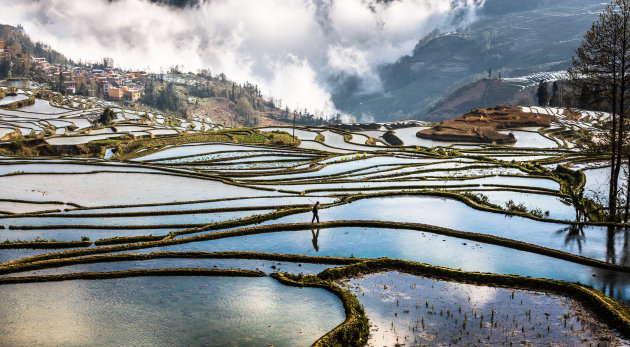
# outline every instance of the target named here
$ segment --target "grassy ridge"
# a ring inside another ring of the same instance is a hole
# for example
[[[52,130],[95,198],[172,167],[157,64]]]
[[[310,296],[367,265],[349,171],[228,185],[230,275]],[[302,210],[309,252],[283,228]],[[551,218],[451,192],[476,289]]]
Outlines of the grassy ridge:
[[[485,273],[468,272],[408,261],[384,258],[369,260],[339,268],[330,268],[317,275],[323,280],[331,281],[373,273],[388,271],[399,271],[421,276],[431,277],[443,280],[452,280],[474,284],[549,291],[573,298],[594,311],[598,318],[615,328],[625,337],[630,337],[630,308],[621,303],[615,301],[599,291],[579,284],[555,280]]]

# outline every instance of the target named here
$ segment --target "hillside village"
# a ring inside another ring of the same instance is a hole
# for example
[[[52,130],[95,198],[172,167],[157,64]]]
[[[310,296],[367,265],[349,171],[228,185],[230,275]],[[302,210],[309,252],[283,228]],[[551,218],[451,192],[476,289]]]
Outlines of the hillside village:
[[[106,67],[103,69],[89,69],[76,66],[74,67],[64,67],[59,64],[54,65],[49,62],[43,57],[30,57],[33,63],[45,76],[49,84],[62,86],[62,90],[68,94],[76,94],[78,91],[83,90],[95,95],[99,95],[106,99],[118,101],[123,100],[134,102],[140,99],[148,76],[148,72],[140,71],[127,72],[111,67]],[[0,56],[11,55],[11,51],[5,47],[5,42],[0,40]]]
[[[282,104],[282,100],[263,96],[258,86],[247,82],[240,84],[230,80],[222,73],[212,75],[207,69],[196,73],[179,71],[177,66],[171,68],[166,73],[150,73],[145,71],[127,70],[114,66],[113,60],[108,57],[97,63],[76,63],[66,58],[46,45],[39,43],[33,43],[20,27],[0,26],[1,51],[0,60],[0,81],[4,78],[24,78],[44,87],[63,94],[93,97],[107,101],[123,103],[127,106],[148,111],[152,109],[190,120],[198,118],[206,119],[233,127],[240,126],[268,126],[292,124],[294,120],[298,125],[318,125],[340,122],[340,115],[324,115],[319,112],[313,113],[306,109],[290,109]]]

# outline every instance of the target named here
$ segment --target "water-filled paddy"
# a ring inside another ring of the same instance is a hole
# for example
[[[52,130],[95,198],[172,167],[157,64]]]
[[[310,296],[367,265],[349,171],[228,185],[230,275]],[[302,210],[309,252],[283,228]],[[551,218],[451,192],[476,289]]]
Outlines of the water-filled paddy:
[[[16,101],[25,100],[29,98],[29,97],[23,94],[19,94],[15,96],[5,96],[4,98],[0,99],[0,105],[6,105]]]
[[[133,278],[91,281],[71,281],[0,286],[0,295],[13,304],[2,306],[0,316],[13,318],[0,326],[0,341],[2,345],[34,345],[42,343],[53,345],[159,345],[182,346],[211,344],[220,346],[237,345],[309,345],[344,320],[342,303],[332,294],[322,289],[285,287],[271,278],[182,277],[138,277]]]
[[[332,147],[337,148],[345,149],[355,151],[369,151],[375,149],[369,146],[363,145],[359,145],[351,143],[345,141],[344,135],[333,132],[329,130],[327,130],[320,133],[325,137],[325,144]]]
[[[609,329],[578,303],[572,300],[547,293],[508,289],[441,281],[395,272],[387,272],[341,281],[342,285],[352,290],[364,307],[371,325],[369,345],[377,346],[408,345],[464,345],[471,344],[494,345],[572,345],[623,344],[629,342],[620,339]]]
[[[518,141],[516,143],[509,145],[514,147],[535,148],[557,148],[558,144],[554,141],[547,138],[541,135],[537,132],[529,131],[515,131],[512,130],[508,131],[499,131],[499,133],[507,134],[512,133]]]
[[[412,180],[404,181],[400,180],[382,181],[366,181],[335,183],[328,183],[324,182],[320,183],[298,184],[272,184],[276,188],[300,192],[310,190],[320,190],[324,191],[338,189],[355,189],[366,188],[366,192],[374,188],[386,188],[391,190],[397,187],[415,186],[419,189],[429,188],[437,186],[485,186],[489,187],[506,185],[504,186],[521,187],[522,186],[555,190],[559,189],[559,184],[555,181],[547,179],[524,177],[498,176],[489,177],[456,180]],[[256,183],[257,186],[265,187],[260,183]],[[264,183],[268,185],[271,183]]]
[[[282,206],[289,207],[298,204],[313,204],[315,197],[305,196],[265,196],[267,197],[253,198],[244,197],[236,199],[213,201],[193,202],[190,203],[153,206],[134,206],[115,208],[98,208],[69,211],[74,215],[88,213],[123,213],[138,212],[161,211],[182,211],[221,208],[242,207],[273,206]],[[338,198],[326,197],[316,197],[317,200],[324,204],[335,202]]]
[[[510,239],[630,267],[629,234],[627,230],[593,226],[576,227],[474,209],[457,200],[414,195],[361,199],[344,205],[344,196],[362,193],[433,190],[460,191],[486,194],[488,202],[506,207],[508,200],[544,217],[568,221],[574,218],[574,208],[559,201],[559,183],[552,179],[533,177],[525,170],[488,161],[485,157],[511,161],[543,160],[548,169],[584,158],[577,151],[569,152],[529,128],[514,131],[519,141],[514,147],[500,148],[484,145],[453,144],[459,151],[445,152],[441,149],[365,146],[368,137],[379,138],[383,131],[360,132],[347,141],[337,130],[322,128],[296,129],[302,148],[226,143],[194,143],[177,146],[175,137],[164,137],[165,146],[139,149],[133,166],[124,163],[110,150],[104,158],[3,158],[0,167],[0,213],[66,210],[21,216],[2,215],[0,226],[28,227],[21,229],[0,228],[0,240],[54,239],[61,241],[156,235],[163,235],[192,226],[268,213],[278,207],[310,207],[318,199],[322,204],[341,203],[319,211],[321,221],[357,219],[427,224]],[[86,281],[0,286],[0,296],[11,299],[26,292],[14,301],[22,313],[0,332],[0,343],[30,344],[38,331],[54,344],[83,344],[132,345],[139,341],[170,345],[188,345],[211,340],[213,344],[309,345],[344,319],[340,301],[327,292],[313,297],[307,289],[287,288],[268,278],[266,285],[247,285],[261,279],[224,279],[214,288],[217,278],[184,277],[176,282],[168,278]],[[116,252],[149,253],[157,250],[180,251],[248,251],[325,256],[405,259],[457,269],[558,279],[590,285],[621,301],[630,302],[630,277],[626,271],[602,270],[613,266],[585,266],[572,261],[466,239],[404,229],[343,227],[259,234],[131,250],[115,245]],[[396,275],[394,288],[378,287],[380,280],[351,280],[362,300],[372,295],[373,301],[365,303],[373,325],[380,328],[372,334],[374,344],[415,343],[416,334],[422,343],[503,343],[511,317],[507,316],[497,327],[461,330],[463,340],[456,340],[462,323],[460,316],[425,316],[426,324],[440,331],[416,330],[410,313],[392,305],[394,296],[404,306],[419,295],[420,286]],[[117,134],[110,127],[81,132],[89,123],[84,117],[108,104],[99,102],[96,110],[57,109],[50,113],[10,112],[2,116],[4,129],[19,127],[26,133],[54,124],[58,132],[76,136],[52,136],[50,143],[71,143],[130,132],[139,136],[161,133],[175,134],[191,123],[199,130],[202,123],[185,121],[179,127],[140,125],[133,111],[115,108]],[[296,274],[320,272],[332,265],[236,259],[193,259],[183,257],[73,265],[22,272],[8,276],[37,275],[181,267],[285,271]],[[514,320],[524,322],[525,313],[511,306],[510,290],[426,282],[422,293],[446,304],[463,301],[470,314],[494,305],[515,314]],[[566,333],[556,320],[548,327],[533,323],[536,335],[513,330],[509,338],[534,344],[598,342],[587,333]],[[526,303],[552,309],[550,320],[568,307],[561,298],[516,291]],[[56,249],[0,249],[1,262],[60,251]],[[422,126],[394,130],[407,146],[425,143],[414,135]],[[312,221],[309,211],[260,223],[269,224]],[[588,190],[604,184],[596,180],[606,172],[586,170]],[[242,300],[259,305],[253,310],[236,312]],[[548,320],[533,308],[531,320]],[[244,211],[213,211],[208,209],[251,208]],[[579,330],[585,320],[567,320]],[[324,144],[313,141],[319,131],[325,137]],[[109,248],[92,246],[89,252],[101,252]],[[153,316],[142,319],[137,317],[150,309]],[[45,321],[53,315],[61,317],[59,323]],[[80,128],[74,131],[64,128],[73,122]],[[230,229],[223,228],[196,233],[214,233]],[[58,325],[73,326],[67,331],[58,330]],[[305,310],[298,299],[308,297]],[[165,116],[151,115],[161,124]],[[40,102],[37,106],[52,111],[47,106]],[[230,227],[246,228],[257,224]],[[230,284],[242,280],[242,286]]]
[[[152,203],[201,200],[248,196],[282,195],[271,191],[259,190],[226,184],[218,181],[200,179],[170,175],[163,175],[132,173],[107,173],[88,174],[55,174],[39,175],[29,174],[0,177],[0,195],[6,199],[16,199],[36,201],[48,201],[52,200],[77,203],[82,206],[93,206]]]
[[[175,157],[188,156],[196,155],[215,152],[236,151],[270,151],[274,149],[270,148],[232,144],[191,144],[167,148],[157,152],[140,157],[133,160],[140,161],[147,161],[163,159]]]
[[[511,200],[517,205],[522,204],[530,211],[538,209],[544,213],[545,212],[549,211],[549,218],[554,219],[573,221],[575,220],[575,208],[570,204],[563,202],[561,198],[551,195],[538,194],[508,191],[495,190],[493,191],[483,191],[478,193],[488,197],[489,202],[504,207]]]
[[[263,214],[271,212],[273,210],[258,210],[254,211],[219,212],[209,213],[199,213],[145,216],[121,216],[111,217],[107,216],[89,217],[84,217],[80,214],[75,216],[67,215],[60,217],[43,216],[39,217],[12,217],[0,218],[0,225],[11,225],[18,229],[22,226],[65,226],[86,225],[102,227],[139,226],[182,225],[199,225],[208,224],[247,217],[256,214]]]
[[[0,242],[7,240],[13,241],[17,240],[26,241],[31,241],[37,238],[48,240],[67,241],[79,241],[84,237],[88,237],[91,241],[95,241],[101,239],[119,237],[126,237],[144,235],[167,235],[170,231],[175,231],[178,229],[169,228],[163,229],[159,228],[143,229],[126,229],[122,228],[112,229],[97,229],[74,228],[70,226],[60,229],[37,229],[37,228],[26,230],[0,229]],[[5,251],[0,249],[0,254]]]
[[[316,227],[310,230],[271,233],[234,237],[200,242],[182,244],[134,251],[138,253],[161,250],[168,251],[250,251],[276,253],[345,257],[372,258],[386,257],[414,261],[468,271],[475,271],[557,279],[587,284],[604,291],[616,299],[630,300],[630,275],[574,263],[567,261],[503,247],[425,232],[405,230],[366,228],[347,228],[321,229],[318,233]],[[310,216],[304,215],[302,222],[310,222]]]
[[[63,163],[42,163],[33,162],[29,163],[25,163],[5,165],[0,165],[0,175],[20,173],[85,173],[97,171],[112,171],[135,172],[160,172],[159,170],[150,168],[126,165],[120,165],[100,164],[94,163],[90,165]]]
[[[373,170],[383,169],[383,166],[390,165],[410,163],[416,163],[424,159],[409,159],[393,157],[379,156],[369,157],[365,158],[361,156],[350,156],[346,157],[336,157],[335,160],[326,160],[319,163],[327,165],[316,171],[303,173],[280,175],[264,176],[256,179],[272,180],[283,179],[294,179],[311,177],[332,175],[368,168],[373,168]]]
[[[39,204],[25,202],[5,201],[0,201],[0,211],[8,212],[13,213],[25,213],[47,211],[56,210],[71,209],[76,208],[73,206],[69,206],[65,204],[45,203],[37,203]]]
[[[300,142],[299,148],[315,150],[334,153],[349,154],[354,152],[356,151],[346,149],[334,148],[315,141],[314,141],[305,140]],[[364,149],[360,150],[364,152]]]
[[[586,177],[586,182],[584,188],[584,195],[596,201],[600,201],[604,204],[608,204],[608,184],[610,180],[610,166],[598,168],[588,169],[582,170]],[[619,184],[622,185],[626,183],[627,179],[627,176],[622,169],[619,176]]]
[[[629,236],[623,231],[605,227],[589,226],[573,229],[571,225],[538,221],[527,218],[477,210],[455,200],[436,197],[413,197],[397,196],[391,197],[359,200],[348,204],[321,210],[319,214],[321,220],[373,220],[420,223],[474,233],[486,234],[534,244],[596,259],[630,266],[629,258],[623,255],[629,251],[627,243]],[[309,217],[308,213],[289,216],[273,221],[273,223],[305,222]],[[611,257],[611,250],[617,250],[613,257]],[[448,218],[442,212],[449,211]]]

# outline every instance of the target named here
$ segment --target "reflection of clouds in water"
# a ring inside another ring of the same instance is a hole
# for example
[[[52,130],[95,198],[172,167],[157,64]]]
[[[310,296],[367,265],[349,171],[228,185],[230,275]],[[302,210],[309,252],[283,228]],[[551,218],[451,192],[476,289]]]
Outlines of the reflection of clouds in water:
[[[443,282],[444,290],[454,297],[456,301],[464,302],[469,300],[472,305],[477,308],[484,308],[496,298],[499,289],[491,287],[487,287],[461,284],[450,282]]]
[[[0,306],[0,317],[4,317],[0,329],[0,346],[24,346],[45,345],[56,346],[113,345],[184,346],[208,343],[214,345],[294,345],[306,341],[312,342],[344,320],[343,305],[337,297],[323,289],[287,287],[268,277],[258,278],[192,277],[141,277],[92,281],[68,281],[0,286],[0,296],[13,304]]]

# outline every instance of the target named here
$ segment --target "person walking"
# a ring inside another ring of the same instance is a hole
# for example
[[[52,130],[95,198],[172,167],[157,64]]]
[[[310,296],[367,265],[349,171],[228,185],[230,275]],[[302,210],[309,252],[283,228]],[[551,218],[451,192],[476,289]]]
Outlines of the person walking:
[[[318,224],[320,222],[318,214],[319,204],[320,204],[318,200],[314,205],[312,211],[313,215],[311,223],[315,223],[314,222],[316,219]]]

